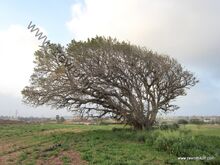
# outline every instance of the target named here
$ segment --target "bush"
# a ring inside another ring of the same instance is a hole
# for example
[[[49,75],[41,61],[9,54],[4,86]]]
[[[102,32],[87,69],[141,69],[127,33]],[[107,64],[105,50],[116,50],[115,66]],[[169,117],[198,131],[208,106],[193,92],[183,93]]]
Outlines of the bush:
[[[177,130],[179,127],[180,126],[176,123],[174,123],[168,127],[172,130]]]
[[[176,123],[170,124],[163,123],[160,125],[160,129],[163,130],[169,130],[174,131],[178,129],[179,127],[180,126]]]
[[[62,123],[65,122],[65,118],[64,117],[60,117],[60,121],[58,122]]]
[[[188,124],[188,121],[184,119],[180,119],[180,121],[179,119],[177,123],[180,124]]]
[[[119,128],[113,127],[112,130],[114,132],[118,132],[116,131],[123,132],[134,132],[136,131],[131,128]]]
[[[173,137],[168,138],[164,136],[159,136],[156,140],[154,144],[155,144],[155,148],[159,151],[168,151],[169,153],[170,147],[173,145],[171,144],[175,142],[174,141]]]
[[[187,136],[183,137],[169,137],[161,136],[157,138],[154,147],[159,151],[165,151],[169,153],[169,154],[173,154],[177,156],[186,157],[191,157],[200,155],[204,155],[208,156],[212,154],[213,153],[209,152],[208,146],[205,145],[196,141],[194,138],[194,137]],[[206,148],[206,150],[203,149]]]
[[[162,122],[159,128],[162,130],[168,130],[168,128],[169,128],[167,123],[166,122]]]
[[[143,143],[145,142],[145,136],[143,134],[139,134],[138,136],[137,134],[137,141]]]

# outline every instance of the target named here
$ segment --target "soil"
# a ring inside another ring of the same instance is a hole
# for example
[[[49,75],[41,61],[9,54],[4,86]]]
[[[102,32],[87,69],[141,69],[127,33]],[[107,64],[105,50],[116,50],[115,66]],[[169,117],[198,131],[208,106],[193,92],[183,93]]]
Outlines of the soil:
[[[82,160],[79,153],[74,151],[64,151],[61,153],[56,157],[54,156],[50,158],[47,160],[39,160],[37,161],[37,165],[46,165],[44,164],[51,165],[62,165],[64,164],[62,159],[65,157],[69,158],[68,159],[68,164],[73,165],[87,165],[87,162],[84,160]]]

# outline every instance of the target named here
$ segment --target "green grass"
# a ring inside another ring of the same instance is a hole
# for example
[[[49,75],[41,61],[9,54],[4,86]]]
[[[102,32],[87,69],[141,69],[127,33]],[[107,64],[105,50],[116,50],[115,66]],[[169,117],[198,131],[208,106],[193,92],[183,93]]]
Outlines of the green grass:
[[[49,160],[54,157],[60,157],[60,161],[64,164],[71,164],[71,156],[61,154],[68,151],[72,151],[80,153],[82,159],[88,162],[88,164],[95,164],[106,165],[110,164],[119,165],[127,164],[125,165],[164,164],[219,164],[220,148],[220,125],[189,125],[183,126],[177,131],[162,130],[144,131],[133,131],[120,125],[92,125],[88,126],[84,125],[52,124],[20,124],[16,125],[0,125],[0,147],[4,148],[4,150],[0,150],[0,158],[5,159],[6,162],[17,164],[35,164],[39,161],[43,162]],[[178,157],[185,157],[207,156],[214,156],[215,159],[210,161],[178,160]]]
[[[196,125],[191,124],[184,126],[188,129],[192,130],[192,133],[195,135],[204,135],[215,136],[219,136],[220,138],[220,126],[218,125],[216,125],[212,124],[214,125],[209,124],[203,125]]]

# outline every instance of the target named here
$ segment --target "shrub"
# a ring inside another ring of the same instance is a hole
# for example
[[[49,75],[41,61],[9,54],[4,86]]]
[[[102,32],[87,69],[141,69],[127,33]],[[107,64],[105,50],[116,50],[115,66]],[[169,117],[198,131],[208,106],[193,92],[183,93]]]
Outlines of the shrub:
[[[160,136],[156,139],[155,144],[155,146],[157,150],[162,151],[168,151],[169,153],[170,148],[172,145],[172,144],[174,141],[173,137],[168,138],[164,136]]]
[[[143,134],[139,134],[138,136],[137,134],[137,141],[143,143],[145,142],[145,136]]]
[[[165,151],[169,153],[169,154],[173,154],[177,156],[185,157],[189,157],[201,155],[207,155],[205,156],[211,155],[211,154],[207,148],[208,146],[205,145],[196,141],[194,138],[194,137],[187,136],[183,137],[169,137],[161,136],[157,138],[157,139],[154,146],[159,151]],[[204,148],[206,148],[206,149],[205,151]]]
[[[118,128],[114,127],[112,129],[113,133],[114,132],[118,131]]]
[[[65,118],[64,117],[60,117],[60,123],[61,123],[65,122]]]
[[[112,130],[114,132],[118,131],[123,132],[134,132],[136,131],[131,128],[119,128],[113,127]]]
[[[184,119],[180,119],[180,121],[179,119],[177,123],[180,124],[188,124],[188,121]]]
[[[177,130],[179,127],[180,126],[176,123],[174,123],[168,127],[172,130]]]
[[[163,123],[160,125],[160,129],[163,130],[172,130],[170,131],[176,130],[180,127],[179,126],[177,123],[169,124]]]
[[[162,122],[160,126],[160,129],[163,130],[168,130],[168,128],[169,128],[167,123],[166,122]]]

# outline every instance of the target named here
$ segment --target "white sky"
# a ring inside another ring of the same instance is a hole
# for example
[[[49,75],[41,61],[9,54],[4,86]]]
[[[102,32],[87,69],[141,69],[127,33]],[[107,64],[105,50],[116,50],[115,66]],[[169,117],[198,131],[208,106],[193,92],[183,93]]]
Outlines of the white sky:
[[[57,25],[62,23],[63,28],[59,29],[59,33],[52,33],[56,27],[48,28],[51,22],[50,20],[40,28],[44,33],[49,32],[61,41],[65,40],[62,34],[68,34],[72,39],[81,40],[98,35],[110,36],[149,48],[163,54],[167,54],[176,58],[188,69],[192,70],[199,79],[200,83],[189,91],[189,95],[178,99],[177,103],[182,107],[174,114],[178,115],[220,115],[220,109],[218,103],[220,100],[220,40],[220,1],[216,0],[118,0],[87,0],[72,3],[69,7],[69,11],[63,10],[60,16],[65,12],[68,17],[58,22],[57,20]],[[0,74],[1,78],[0,85],[0,115],[14,115],[16,109],[18,109],[21,116],[55,116],[56,114],[63,115],[72,115],[63,110],[61,111],[48,110],[48,108],[39,108],[36,110],[21,104],[21,96],[20,92],[27,83],[33,70],[33,56],[34,52],[42,42],[37,40],[31,32],[26,28],[29,23],[25,18],[26,24],[16,21],[5,28],[0,28]],[[56,17],[52,19],[56,22]],[[40,18],[45,21],[45,18]]]

